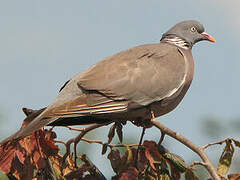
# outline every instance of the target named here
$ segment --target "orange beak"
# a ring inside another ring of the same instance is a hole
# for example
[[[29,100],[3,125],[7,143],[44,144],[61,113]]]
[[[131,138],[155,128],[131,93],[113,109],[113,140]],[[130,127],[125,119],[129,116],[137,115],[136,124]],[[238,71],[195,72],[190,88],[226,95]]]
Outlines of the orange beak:
[[[205,39],[206,40],[207,40],[211,42],[215,42],[215,39],[211,36],[205,32],[204,32],[200,34],[202,34],[202,35]]]

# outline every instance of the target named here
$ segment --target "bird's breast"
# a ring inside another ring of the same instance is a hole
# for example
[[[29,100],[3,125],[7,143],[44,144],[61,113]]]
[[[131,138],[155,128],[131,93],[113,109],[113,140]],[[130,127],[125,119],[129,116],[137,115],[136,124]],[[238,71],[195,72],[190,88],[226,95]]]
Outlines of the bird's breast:
[[[155,102],[150,105],[150,109],[154,112],[156,118],[157,117],[161,116],[175,109],[177,106],[182,100],[190,86],[193,78],[194,72],[194,63],[192,54],[190,50],[180,49],[180,50],[183,55],[185,59],[186,65],[186,74],[184,80],[184,82],[181,87],[180,87],[170,96],[163,99],[161,101]]]

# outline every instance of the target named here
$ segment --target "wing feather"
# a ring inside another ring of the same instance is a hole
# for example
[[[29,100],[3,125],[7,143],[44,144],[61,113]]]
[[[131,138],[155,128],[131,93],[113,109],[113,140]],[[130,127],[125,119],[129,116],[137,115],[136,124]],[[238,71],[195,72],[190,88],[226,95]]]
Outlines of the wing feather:
[[[172,92],[174,92],[182,86],[186,72],[186,63],[184,58],[180,52],[179,52],[177,47],[163,43],[153,44],[136,47],[110,57],[98,63],[93,67],[79,79],[78,84],[84,91],[96,91],[113,100],[126,100],[134,104],[134,107],[150,104],[154,102],[170,96]]]

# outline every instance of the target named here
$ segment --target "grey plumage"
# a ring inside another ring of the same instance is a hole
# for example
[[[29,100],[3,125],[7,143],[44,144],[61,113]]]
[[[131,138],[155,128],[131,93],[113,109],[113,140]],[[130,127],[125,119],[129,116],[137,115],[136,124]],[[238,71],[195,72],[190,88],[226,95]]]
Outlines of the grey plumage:
[[[28,125],[6,140],[1,143],[3,143],[9,140],[22,138],[30,134],[40,128],[46,125],[78,125],[92,123],[100,123],[108,121],[129,120],[146,119],[150,118],[149,113],[151,109],[157,117],[172,111],[181,101],[190,85],[193,77],[194,65],[191,51],[192,45],[201,40],[206,40],[213,41],[213,38],[205,33],[202,25],[196,21],[185,21],[178,24],[165,33],[160,43],[137,46],[104,59],[85,71],[76,75],[63,87],[55,101],[50,105]]]

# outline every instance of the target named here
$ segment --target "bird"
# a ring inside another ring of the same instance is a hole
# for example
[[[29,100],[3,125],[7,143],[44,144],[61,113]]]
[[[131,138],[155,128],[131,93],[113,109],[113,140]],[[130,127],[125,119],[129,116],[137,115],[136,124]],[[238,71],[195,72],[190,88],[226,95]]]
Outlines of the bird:
[[[211,42],[215,42],[214,38],[205,32],[203,25],[199,22],[194,20],[186,20],[178,23],[163,34],[160,43],[148,44],[140,45],[120,52],[104,59],[82,72],[74,76],[64,84],[55,100],[26,126],[22,128],[9,138],[1,142],[1,144],[11,140],[19,140],[29,135],[39,129],[45,126],[63,126],[78,125],[99,124],[109,122],[126,120],[139,121],[151,118],[151,112],[153,112],[155,117],[158,117],[168,113],[176,108],[183,98],[189,88],[193,78],[194,70],[194,63],[192,53],[192,48],[197,42],[205,40]]]

